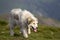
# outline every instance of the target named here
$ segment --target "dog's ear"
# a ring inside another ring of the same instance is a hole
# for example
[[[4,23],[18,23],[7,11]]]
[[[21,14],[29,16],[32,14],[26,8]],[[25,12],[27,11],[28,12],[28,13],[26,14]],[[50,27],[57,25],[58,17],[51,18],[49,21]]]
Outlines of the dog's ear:
[[[30,18],[28,18],[28,24],[29,24],[34,21]]]

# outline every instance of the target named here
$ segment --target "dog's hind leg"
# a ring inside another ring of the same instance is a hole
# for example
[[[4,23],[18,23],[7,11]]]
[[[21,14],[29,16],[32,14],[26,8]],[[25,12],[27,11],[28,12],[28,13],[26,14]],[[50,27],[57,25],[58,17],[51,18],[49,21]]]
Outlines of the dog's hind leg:
[[[13,30],[15,26],[14,22],[10,21],[9,23],[10,31],[10,35],[13,36],[14,35],[14,31]]]

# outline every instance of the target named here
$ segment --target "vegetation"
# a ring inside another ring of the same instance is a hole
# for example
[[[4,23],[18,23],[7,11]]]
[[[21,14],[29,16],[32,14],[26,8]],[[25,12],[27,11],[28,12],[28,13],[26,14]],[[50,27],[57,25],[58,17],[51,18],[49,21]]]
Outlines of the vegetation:
[[[9,24],[5,21],[3,20],[0,20],[0,25],[3,26]]]
[[[19,27],[15,27],[14,32],[15,30],[15,35],[14,36],[10,36],[9,33],[9,28],[8,23],[4,20],[1,21],[0,19],[0,40],[60,40],[60,28],[55,27],[53,26],[49,26],[42,24],[38,25],[39,27],[38,28],[38,32],[36,32],[36,33],[32,31],[32,32],[29,36],[29,38],[25,39],[19,32]]]

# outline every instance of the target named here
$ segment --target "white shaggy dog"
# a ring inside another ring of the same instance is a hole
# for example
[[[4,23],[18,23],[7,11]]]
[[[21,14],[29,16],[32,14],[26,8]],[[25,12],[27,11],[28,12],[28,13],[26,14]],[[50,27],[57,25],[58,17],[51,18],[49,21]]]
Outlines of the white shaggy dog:
[[[14,34],[13,30],[15,25],[15,24],[19,25],[21,33],[22,33],[25,38],[28,38],[28,34],[32,33],[31,32],[30,28],[31,28],[35,31],[33,32],[37,32],[37,30],[38,24],[37,26],[38,21],[36,17],[34,16],[33,15],[33,14],[26,10],[22,10],[19,8],[15,8],[17,9],[12,9],[10,13],[9,20],[10,31],[10,35],[13,36]]]

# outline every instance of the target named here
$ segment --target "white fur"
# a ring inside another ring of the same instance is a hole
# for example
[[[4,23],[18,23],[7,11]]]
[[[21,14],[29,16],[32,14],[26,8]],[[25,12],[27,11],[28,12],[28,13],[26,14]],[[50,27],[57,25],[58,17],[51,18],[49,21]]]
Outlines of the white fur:
[[[32,25],[34,28],[39,27],[37,25],[38,21],[36,17],[34,16],[33,15],[33,14],[26,10],[22,10],[19,8],[15,9],[12,9],[10,13],[9,21],[10,29],[10,35],[13,36],[14,34],[13,30],[16,23],[18,26],[19,24],[20,30],[23,34],[24,37],[27,38],[28,38],[28,34],[32,33],[31,32],[30,28],[31,28]],[[14,16],[17,15],[19,19],[15,19]],[[33,20],[30,24],[28,24],[29,22],[30,21]],[[34,23],[36,24],[33,24]]]

